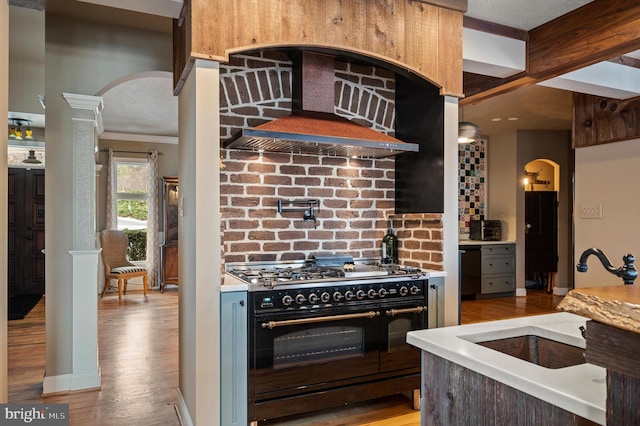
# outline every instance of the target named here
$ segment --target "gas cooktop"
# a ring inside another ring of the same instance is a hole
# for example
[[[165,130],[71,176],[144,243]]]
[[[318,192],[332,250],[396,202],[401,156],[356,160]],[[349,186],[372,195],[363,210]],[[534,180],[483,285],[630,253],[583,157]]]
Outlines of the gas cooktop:
[[[261,285],[267,287],[307,283],[316,283],[364,279],[375,280],[397,278],[408,276],[424,277],[426,273],[416,268],[394,264],[366,263],[354,263],[352,258],[339,257],[331,261],[314,259],[303,263],[257,263],[227,264],[227,272],[247,283]]]

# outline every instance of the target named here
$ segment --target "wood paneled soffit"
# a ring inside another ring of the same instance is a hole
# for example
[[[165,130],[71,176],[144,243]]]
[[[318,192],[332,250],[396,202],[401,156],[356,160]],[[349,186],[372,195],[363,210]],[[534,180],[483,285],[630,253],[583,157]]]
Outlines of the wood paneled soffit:
[[[421,77],[439,87],[443,95],[462,96],[462,9],[466,9],[466,0],[413,1],[409,0],[312,0],[186,0],[183,20],[174,20],[174,93],[178,93],[193,61],[199,59],[227,62],[231,54],[252,50],[285,47],[296,47],[304,49],[331,49],[367,57],[388,63]]]
[[[464,87],[465,99],[460,100],[460,105],[467,105],[571,72],[596,63],[622,56],[629,52],[640,49],[640,2],[628,0],[596,0],[588,4],[528,32],[527,70],[523,73],[504,79],[496,79],[479,76],[464,75]],[[472,28],[507,36],[513,29],[466,18],[464,22],[465,27]],[[524,39],[522,35],[515,30],[514,38]]]
[[[626,100],[619,100],[578,93],[573,93],[573,147],[577,148],[635,139],[640,138],[640,97]]]

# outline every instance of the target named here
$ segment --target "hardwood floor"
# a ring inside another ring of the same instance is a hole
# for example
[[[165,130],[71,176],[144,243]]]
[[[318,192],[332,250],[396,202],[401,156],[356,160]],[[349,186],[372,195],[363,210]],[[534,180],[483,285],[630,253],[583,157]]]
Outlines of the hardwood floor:
[[[131,289],[120,303],[116,295],[107,295],[99,301],[99,352],[102,381],[102,390],[70,393],[45,397],[41,396],[45,365],[44,298],[29,314],[24,320],[8,321],[8,372],[9,402],[68,403],[70,411],[70,425],[84,426],[89,425],[119,426],[128,425],[143,425],[174,426],[179,424],[174,408],[178,383],[178,292],[174,291],[164,293],[149,291],[146,301],[141,293]]]
[[[22,320],[8,321],[9,402],[68,403],[70,408],[70,424],[79,426],[92,425],[108,426],[137,425],[173,426],[179,424],[174,408],[178,383],[178,291],[159,292],[151,291],[145,301],[141,293],[131,289],[120,303],[116,295],[108,295],[99,301],[99,337],[102,390],[41,397],[45,365],[45,348],[44,299]],[[263,422],[259,426],[412,426],[419,424],[419,412],[412,410],[410,398],[399,395],[337,409]],[[543,291],[528,291],[529,296],[463,301],[460,315],[463,323],[469,323],[557,312],[555,308],[563,298],[547,294]]]

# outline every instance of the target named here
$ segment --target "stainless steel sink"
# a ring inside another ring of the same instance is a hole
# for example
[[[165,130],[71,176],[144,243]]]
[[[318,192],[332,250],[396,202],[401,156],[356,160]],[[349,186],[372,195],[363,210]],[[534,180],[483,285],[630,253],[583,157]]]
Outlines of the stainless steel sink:
[[[506,354],[535,364],[546,368],[555,369],[586,363],[583,355],[584,349],[534,335],[521,336],[482,342],[478,342],[478,344]]]
[[[564,335],[557,335],[536,327],[525,327],[517,329],[505,330],[500,333],[484,333],[459,337],[477,344],[543,367],[551,369],[557,369],[582,364],[586,362],[584,358],[584,341],[577,341]]]

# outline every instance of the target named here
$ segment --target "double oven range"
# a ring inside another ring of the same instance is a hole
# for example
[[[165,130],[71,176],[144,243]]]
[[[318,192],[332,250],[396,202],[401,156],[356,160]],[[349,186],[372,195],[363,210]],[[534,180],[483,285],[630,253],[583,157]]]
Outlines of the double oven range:
[[[300,264],[280,264],[252,263],[227,265],[227,272],[249,283],[249,355],[248,412],[250,421],[254,422],[336,406],[398,393],[417,391],[420,387],[420,355],[418,350],[406,343],[406,332],[427,327],[427,273],[415,268],[404,268],[398,265],[354,264],[353,259],[332,256]]]

